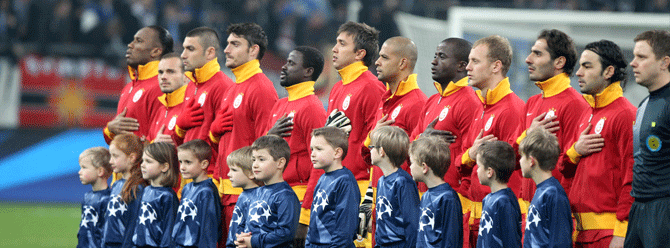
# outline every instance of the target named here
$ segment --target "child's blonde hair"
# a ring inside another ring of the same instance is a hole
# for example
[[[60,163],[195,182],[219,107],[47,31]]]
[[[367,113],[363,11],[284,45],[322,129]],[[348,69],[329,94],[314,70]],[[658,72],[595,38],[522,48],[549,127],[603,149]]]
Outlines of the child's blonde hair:
[[[409,149],[409,153],[415,158],[415,162],[420,163],[418,164],[425,163],[430,168],[437,177],[443,178],[450,166],[450,154],[449,145],[442,139],[435,137],[428,136],[426,137],[422,137],[412,142]]]
[[[103,178],[107,178],[111,175],[113,170],[110,163],[110,154],[108,149],[104,147],[93,147],[85,150],[80,154],[79,159],[79,164],[85,159],[90,159],[92,165],[96,168],[103,168],[104,172]]]
[[[160,164],[168,163],[168,169],[164,176],[162,180],[158,182],[161,186],[166,187],[176,187],[179,179],[179,166],[178,158],[175,146],[169,143],[161,142],[151,143],[145,147],[144,152],[146,153]]]
[[[227,158],[227,164],[230,166],[236,166],[242,169],[246,175],[253,175],[252,168],[253,161],[252,158],[252,150],[251,146],[245,146],[230,153]]]
[[[396,167],[400,166],[408,159],[409,142],[409,138],[406,132],[400,128],[393,126],[383,126],[373,130],[370,136],[372,146],[381,147],[389,158],[392,164]]]

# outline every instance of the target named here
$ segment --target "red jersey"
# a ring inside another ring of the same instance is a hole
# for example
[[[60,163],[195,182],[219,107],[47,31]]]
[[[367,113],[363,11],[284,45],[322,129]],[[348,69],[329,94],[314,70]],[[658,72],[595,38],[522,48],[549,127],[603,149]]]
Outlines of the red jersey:
[[[220,110],[223,99],[227,90],[231,88],[234,83],[230,78],[220,71],[220,66],[217,59],[213,59],[200,68],[195,69],[195,72],[185,72],[186,76],[192,81],[188,83],[185,94],[185,101],[189,101],[191,98],[195,98],[197,102],[204,111],[204,119],[202,125],[190,129],[185,131],[177,127],[176,134],[173,139],[177,140],[177,144],[181,144],[196,139],[201,139],[209,142],[209,130],[212,122],[214,121],[216,113]],[[214,174],[218,168],[217,157],[217,150],[212,149],[212,159],[207,170],[208,175]]]
[[[158,100],[162,105],[153,117],[152,123],[147,140],[153,141],[156,137],[160,129],[164,126],[163,134],[169,135],[174,137],[175,124],[178,116],[182,110],[184,99],[184,94],[187,86],[185,85],[170,93],[166,93],[159,97]],[[173,141],[176,145],[176,141],[173,137]]]
[[[310,146],[312,129],[324,127],[327,116],[324,106],[314,93],[314,81],[307,81],[286,88],[289,97],[279,99],[272,109],[272,115],[265,128],[264,134],[283,116],[293,116],[293,129],[290,131],[291,135],[284,138],[288,143],[291,149],[290,159],[287,164],[283,176],[284,180],[292,187],[302,204],[301,218],[301,223],[309,226],[309,217],[313,196],[314,189],[320,177],[323,173],[323,170],[314,169],[311,160],[311,153]]]
[[[137,71],[128,66],[131,82],[125,85],[120,95],[117,110],[117,115],[127,109],[125,117],[135,118],[138,121],[139,129],[133,133],[144,140],[148,136],[151,125],[151,120],[155,113],[161,106],[157,98],[163,94],[159,87],[158,80],[158,65],[159,61],[152,61],[146,64],[138,66]],[[106,127],[103,131],[105,141],[109,144],[115,135]]]
[[[533,119],[543,113],[547,112],[547,116],[557,116],[560,128],[556,133],[562,154],[569,149],[572,144],[568,140],[579,135],[578,127],[581,114],[588,108],[588,105],[582,96],[575,89],[570,86],[570,80],[567,74],[562,73],[545,81],[535,83],[543,92],[529,98],[525,106],[525,120],[522,127],[523,132],[514,145],[516,149],[526,135],[525,131],[531,124]],[[536,186],[533,180],[529,178],[522,178],[522,182],[521,191],[519,195],[525,203],[521,208],[524,215],[533,197],[536,190]],[[570,178],[565,178],[560,171],[561,160],[559,159],[558,163],[552,174],[562,185],[567,193],[569,192],[570,182]]]
[[[369,183],[371,163],[365,161],[361,153],[362,145],[370,131],[375,127],[377,118],[377,112],[379,108],[381,99],[385,91],[383,84],[359,61],[351,64],[338,71],[343,79],[334,85],[330,93],[327,113],[331,113],[335,109],[343,111],[350,121],[352,129],[349,134],[349,142],[347,155],[341,163],[350,170],[351,170],[359,184],[363,195]]]
[[[573,145],[578,139],[580,135],[589,123],[593,126],[588,134],[601,134],[605,144],[602,151],[581,157],[574,149],[574,144],[566,153],[562,163],[566,171],[576,171],[573,178],[569,198],[577,224],[578,235],[576,242],[593,242],[611,234],[625,238],[629,211],[634,200],[630,194],[632,181],[633,165],[633,125],[637,110],[625,97],[618,81],[611,84],[594,97],[590,95],[584,95],[590,107],[580,116],[577,135],[568,139]]]
[[[439,83],[434,84],[439,93],[430,97],[421,111],[422,115],[419,115],[419,123],[410,136],[410,140],[415,140],[423,133],[428,125],[437,118],[438,118],[434,128],[437,130],[444,130],[449,131],[458,138],[450,146],[450,166],[444,177],[445,181],[462,196],[467,196],[467,185],[461,187],[461,181],[462,175],[458,172],[457,168],[460,161],[455,158],[469,147],[464,141],[471,129],[472,122],[482,111],[482,103],[473,89],[468,86],[468,78],[464,77],[456,82],[450,82],[446,88],[442,89]],[[419,191],[424,193],[427,189],[423,183],[419,183]],[[465,204],[462,204],[464,211],[466,208]]]
[[[258,60],[252,60],[232,70],[236,77],[235,83],[227,92],[222,102],[221,108],[232,108],[233,122],[232,130],[224,134],[220,137],[214,137],[210,134],[212,142],[218,143],[218,164],[219,170],[214,171],[213,178],[219,179],[219,191],[222,196],[222,201],[225,205],[234,204],[237,200],[237,196],[243,190],[240,188],[233,188],[227,175],[229,170],[226,160],[228,155],[233,151],[243,147],[251,145],[255,140],[265,134],[263,129],[271,116],[270,112],[278,98],[277,94],[271,81],[263,74]]]
[[[483,136],[492,134],[499,140],[513,144],[517,138],[518,130],[523,120],[522,111],[524,103],[518,96],[513,93],[510,87],[509,79],[505,77],[495,88],[488,91],[485,100],[481,95],[481,91],[477,89],[476,93],[480,99],[480,103],[484,110],[478,114],[472,122],[472,126],[468,135],[463,142],[469,147],[471,147],[479,132],[483,129]],[[490,193],[490,188],[480,184],[477,173],[477,166],[474,158],[469,158],[469,148],[455,158],[461,162],[457,166],[459,171],[463,174],[463,184],[469,185],[468,193],[467,197],[472,201],[471,206],[470,225],[473,226],[473,222],[481,217],[482,205],[482,201],[485,196]],[[521,175],[517,169],[512,175],[509,180],[508,185],[514,192],[519,192]],[[474,226],[478,226],[478,223],[474,222]]]
[[[392,92],[387,84],[387,90],[382,97],[382,107],[378,112],[377,116],[388,115],[387,120],[392,120],[396,121],[390,126],[396,126],[404,130],[409,136],[419,123],[420,117],[422,116],[421,111],[425,105],[427,98],[423,92],[419,88],[417,81],[417,74],[411,74],[405,81],[401,81],[395,93]],[[384,174],[381,170],[373,167],[372,186],[376,189],[378,180]],[[399,167],[411,174],[407,160]],[[367,144],[361,148],[367,151]],[[365,143],[369,143],[369,139]]]

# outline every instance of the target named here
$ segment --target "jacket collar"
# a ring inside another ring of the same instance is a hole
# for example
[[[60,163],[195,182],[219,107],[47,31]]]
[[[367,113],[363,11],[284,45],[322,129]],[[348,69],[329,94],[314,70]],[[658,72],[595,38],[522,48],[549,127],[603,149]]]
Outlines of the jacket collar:
[[[259,73],[263,73],[263,72],[260,68],[260,64],[259,60],[255,59],[241,65],[237,67],[232,69],[232,71],[236,78],[236,83],[238,84],[243,82],[255,75]]]
[[[548,98],[546,97],[551,97],[556,95],[571,87],[570,84],[570,79],[566,73],[561,73],[550,78],[545,81],[535,83],[537,87],[539,87],[542,91],[543,97]]]
[[[623,90],[620,85],[620,81],[612,83],[608,86],[600,93],[595,96],[590,95],[586,94],[582,95],[592,108],[600,108],[604,107],[608,105],[617,99],[623,96]]]
[[[155,60],[157,61],[151,61],[144,65],[138,65],[137,74],[136,74],[134,69],[128,65],[128,69],[131,80],[135,81],[136,80],[145,80],[154,77],[158,75],[158,65],[159,61]]]
[[[462,88],[468,86],[468,77],[464,77],[462,78],[456,82],[450,82],[445,89],[442,89],[442,85],[434,81],[434,85],[438,92],[442,97],[445,97],[450,95],[456,92]]]
[[[477,90],[476,92],[481,102],[485,104],[486,105],[493,105],[500,101],[503,98],[513,92],[510,88],[509,78],[507,77],[498,83],[498,84],[495,88],[487,91],[486,95],[486,99],[483,98],[481,94],[481,90]]]
[[[310,95],[314,95],[314,89],[315,81],[305,81],[307,82],[303,82],[287,87],[286,88],[288,95],[288,101],[292,101],[300,99]]]
[[[196,84],[206,82],[213,77],[216,73],[220,71],[220,66],[217,60],[218,59],[213,59],[200,68],[195,68],[195,73],[191,72],[190,71],[185,73],[188,78]]]
[[[343,85],[346,85],[352,82],[356,79],[363,73],[369,69],[365,66],[362,61],[358,61],[347,66],[346,67],[339,70],[338,71],[342,79]]]

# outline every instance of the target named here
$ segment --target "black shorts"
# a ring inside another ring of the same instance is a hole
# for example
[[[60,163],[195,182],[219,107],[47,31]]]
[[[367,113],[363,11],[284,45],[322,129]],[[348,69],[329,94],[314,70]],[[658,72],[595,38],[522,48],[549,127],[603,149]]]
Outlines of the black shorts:
[[[629,222],[625,240],[624,247],[637,248],[661,248],[670,247],[670,197],[666,197],[647,201],[641,201],[637,200],[632,204],[629,215]]]

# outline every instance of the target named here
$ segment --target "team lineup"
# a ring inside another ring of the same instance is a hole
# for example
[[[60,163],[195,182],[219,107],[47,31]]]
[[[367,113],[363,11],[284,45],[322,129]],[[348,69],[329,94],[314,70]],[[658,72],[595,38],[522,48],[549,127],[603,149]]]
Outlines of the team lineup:
[[[301,45],[290,52],[281,70],[279,84],[289,95],[281,99],[259,65],[269,43],[263,29],[255,23],[232,24],[228,28],[224,49],[218,32],[205,26],[193,29],[184,36],[181,55],[173,51],[173,36],[161,26],[148,26],[137,31],[125,54],[131,80],[120,93],[116,117],[108,122],[102,133],[109,147],[88,148],[79,157],[80,181],[93,189],[83,197],[78,247],[523,247],[667,247],[670,230],[670,165],[668,161],[670,134],[670,31],[649,30],[634,37],[633,61],[626,61],[619,45],[607,40],[593,41],[579,54],[571,38],[559,29],[541,30],[526,60],[529,77],[542,92],[524,102],[512,91],[507,74],[514,56],[508,39],[494,34],[471,43],[461,38],[448,38],[439,43],[430,66],[436,92],[428,97],[419,88],[415,73],[418,52],[414,41],[397,35],[379,44],[379,31],[363,23],[348,22],[339,26],[331,63],[342,79],[332,87],[326,107],[315,94],[315,83],[324,69],[324,55],[317,49]],[[627,66],[631,65],[636,83],[647,88],[650,94],[636,107],[623,96]],[[222,73],[218,58],[225,55],[225,67],[232,70],[234,80]],[[569,84],[573,73],[579,80],[579,91]],[[375,65],[376,76],[368,68]]]

